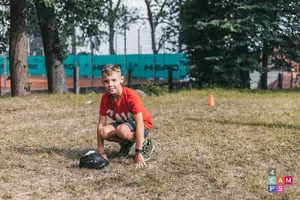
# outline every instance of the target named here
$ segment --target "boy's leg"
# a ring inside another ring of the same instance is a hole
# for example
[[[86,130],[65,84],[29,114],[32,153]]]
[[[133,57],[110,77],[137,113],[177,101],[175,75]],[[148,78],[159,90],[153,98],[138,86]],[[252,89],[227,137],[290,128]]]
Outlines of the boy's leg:
[[[114,126],[115,125],[108,125],[104,126],[99,132],[98,135],[100,138],[100,139],[109,141],[113,142],[117,142],[120,143],[124,142],[124,140],[120,138],[117,134],[116,129]]]
[[[117,128],[117,135],[121,138],[125,140],[127,140],[128,141],[124,143],[124,145],[121,144],[120,156],[122,156],[127,157],[128,155],[133,153],[134,149],[135,148],[132,148],[136,138],[135,132],[136,130],[136,123],[133,121],[129,121],[119,125]],[[144,131],[144,136],[145,140],[143,146],[143,156],[145,160],[145,161],[149,160],[154,149],[154,146],[151,140],[147,138],[149,136],[150,132],[149,130],[145,128]]]
[[[119,124],[116,129],[116,134],[117,132],[118,137],[124,139],[125,142],[121,143],[120,142],[121,147],[120,150],[117,155],[119,157],[128,157],[131,151],[134,151],[134,148],[133,148],[135,140],[135,125],[130,125],[135,122],[125,122],[120,124]]]
[[[119,153],[118,151],[117,157],[128,157],[130,150],[133,146],[134,145],[133,138],[132,139],[133,134],[130,128],[123,123],[121,124],[119,124],[116,128],[116,133],[119,138],[123,139],[123,141],[124,142],[120,143],[121,147]]]
[[[116,132],[120,139],[121,138],[127,141],[130,141],[135,142],[136,138],[136,133],[135,135],[136,129],[136,123],[133,121],[127,121],[117,126],[116,131]],[[146,129],[144,129],[144,138],[146,138],[150,133],[150,131]]]
[[[116,132],[117,123],[116,125],[116,123],[112,123],[114,124],[106,125],[97,132],[98,150],[98,152],[103,153],[104,153],[104,140],[110,141],[112,142],[123,143],[124,141],[123,139],[119,138]]]
[[[152,153],[154,149],[154,146],[151,139],[147,138],[146,138],[143,145],[142,149],[143,151],[142,156],[143,154],[144,161],[148,161],[151,157]]]

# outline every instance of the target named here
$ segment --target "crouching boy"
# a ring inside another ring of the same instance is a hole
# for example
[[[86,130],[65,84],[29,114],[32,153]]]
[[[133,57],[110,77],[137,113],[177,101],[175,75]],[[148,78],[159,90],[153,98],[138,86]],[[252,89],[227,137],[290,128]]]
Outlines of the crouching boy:
[[[98,151],[101,154],[107,159],[107,156],[104,152],[104,141],[116,142],[120,144],[120,152],[116,155],[126,157],[133,151],[134,144],[135,142],[135,159],[136,167],[139,168],[147,167],[145,161],[149,160],[154,147],[151,140],[148,137],[152,128],[152,117],[145,108],[139,95],[133,89],[121,86],[125,79],[121,74],[121,70],[118,65],[110,64],[104,67],[102,71],[102,82],[107,92],[102,95],[99,114],[100,114],[99,121],[97,129]],[[114,122],[110,124],[107,124],[107,117],[111,118]]]

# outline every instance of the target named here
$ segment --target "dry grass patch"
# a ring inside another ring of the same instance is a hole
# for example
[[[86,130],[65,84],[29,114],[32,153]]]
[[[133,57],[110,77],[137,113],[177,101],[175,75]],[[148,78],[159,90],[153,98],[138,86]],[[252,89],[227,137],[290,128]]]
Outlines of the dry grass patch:
[[[98,120],[98,112],[101,95],[93,93],[76,96],[72,94],[60,95],[33,94],[23,98],[0,98],[0,150],[0,198],[5,199],[250,199],[300,199],[300,155],[300,109],[298,102],[300,94],[295,92],[254,92],[214,89],[216,90],[186,91],[157,97],[151,96],[143,99],[146,106],[153,115],[154,129],[152,136],[155,146],[153,157],[148,163],[148,168],[136,171],[132,159],[112,159],[109,166],[102,170],[78,169],[79,159],[86,151],[96,148],[96,127]],[[294,175],[294,185],[285,188],[285,194],[267,194],[267,172],[269,167],[275,167],[279,175]],[[108,153],[118,151],[118,144],[105,143]],[[207,107],[208,95],[214,93],[216,107]]]

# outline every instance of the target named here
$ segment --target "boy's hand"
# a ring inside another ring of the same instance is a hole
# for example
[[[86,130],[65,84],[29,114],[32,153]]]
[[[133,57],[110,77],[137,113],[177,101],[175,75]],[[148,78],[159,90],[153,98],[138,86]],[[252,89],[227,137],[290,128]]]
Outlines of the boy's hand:
[[[103,158],[106,158],[104,159],[108,160],[107,155],[108,154],[102,154]]]
[[[135,156],[135,160],[136,168],[139,169],[144,167],[148,167],[147,166],[141,153],[137,153]]]
[[[100,153],[100,152],[99,150],[98,153],[100,154],[102,155],[101,156],[107,160],[108,160],[107,156],[108,155],[104,153]]]

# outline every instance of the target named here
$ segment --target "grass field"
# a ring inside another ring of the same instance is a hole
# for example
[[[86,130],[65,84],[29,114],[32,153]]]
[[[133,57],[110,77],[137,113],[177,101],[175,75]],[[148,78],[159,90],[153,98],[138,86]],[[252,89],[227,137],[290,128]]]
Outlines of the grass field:
[[[92,93],[76,96],[72,94],[58,95],[33,94],[20,98],[0,98],[0,199],[143,199],[218,199],[222,200],[289,199],[300,199],[300,92],[256,92],[214,89],[215,90],[187,91],[156,97],[157,96],[143,97],[144,104],[153,115],[154,128],[152,136],[155,148],[152,158],[148,163],[148,169],[136,170],[132,159],[112,159],[108,167],[102,170],[78,169],[79,157],[89,150],[96,148],[96,127],[98,120],[98,111],[101,94]],[[294,185],[285,187],[285,192],[281,194],[268,194],[268,171],[270,167],[277,168],[277,175],[294,176]],[[106,143],[107,153],[119,151],[119,145]],[[207,107],[208,96],[213,93],[216,107]],[[85,104],[90,100],[92,104]]]

